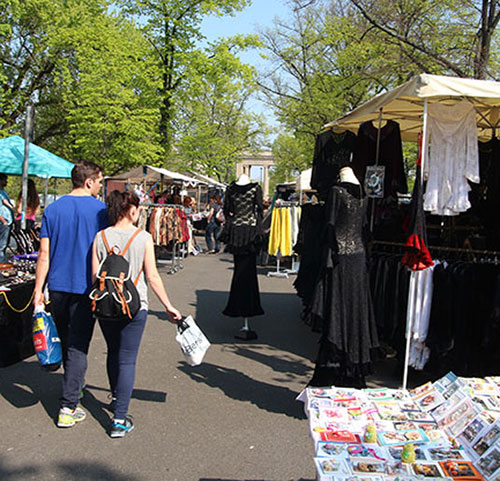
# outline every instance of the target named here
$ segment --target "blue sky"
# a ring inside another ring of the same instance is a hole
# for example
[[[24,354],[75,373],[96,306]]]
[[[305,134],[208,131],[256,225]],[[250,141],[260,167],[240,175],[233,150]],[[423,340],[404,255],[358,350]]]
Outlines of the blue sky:
[[[287,16],[290,7],[286,5],[286,0],[253,0],[251,5],[235,15],[234,17],[209,17],[204,20],[202,24],[202,33],[206,36],[208,41],[214,40],[220,37],[226,37],[238,34],[250,34],[257,33],[261,30],[267,27],[271,27],[275,18]],[[253,65],[257,68],[261,67],[266,63],[261,58],[257,50],[253,50],[241,53],[241,59],[246,63]],[[276,122],[272,114],[261,101],[255,100],[249,105],[253,110],[259,113],[264,113],[269,123],[275,125]]]

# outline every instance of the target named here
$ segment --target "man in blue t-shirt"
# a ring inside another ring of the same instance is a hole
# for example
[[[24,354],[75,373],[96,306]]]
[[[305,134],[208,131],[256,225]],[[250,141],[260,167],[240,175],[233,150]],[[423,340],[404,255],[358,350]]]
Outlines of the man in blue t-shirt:
[[[97,233],[108,226],[106,205],[96,198],[101,187],[103,177],[102,168],[91,162],[81,162],[75,165],[71,173],[73,188],[70,194],[62,197],[46,208],[43,215],[35,283],[34,306],[44,303],[43,287],[47,280],[52,312],[62,342],[63,354],[65,360],[62,398],[57,426],[62,427],[70,427],[85,418],[85,413],[78,405],[80,393],[83,387],[87,366],[87,355],[95,324],[88,295],[91,287],[91,260],[92,244]]]

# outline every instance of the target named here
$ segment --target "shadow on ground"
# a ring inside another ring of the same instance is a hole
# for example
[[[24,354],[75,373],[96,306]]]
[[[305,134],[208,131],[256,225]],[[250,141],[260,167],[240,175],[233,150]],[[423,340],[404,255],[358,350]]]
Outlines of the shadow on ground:
[[[258,381],[234,369],[208,363],[204,363],[194,368],[183,362],[178,368],[192,379],[197,382],[203,383],[213,388],[219,389],[227,396],[238,401],[249,402],[262,409],[272,413],[284,414],[295,419],[305,419],[304,411],[301,404],[295,401],[297,393],[285,387]]]
[[[90,463],[84,462],[59,463],[48,468],[44,468],[40,466],[32,466],[28,465],[10,468],[5,465],[0,457],[0,479],[3,481],[19,481],[25,479],[48,479],[48,475],[52,480],[54,472],[58,473],[57,479],[63,479],[66,481],[145,481],[144,478],[129,474],[120,473],[106,465],[94,462]]]

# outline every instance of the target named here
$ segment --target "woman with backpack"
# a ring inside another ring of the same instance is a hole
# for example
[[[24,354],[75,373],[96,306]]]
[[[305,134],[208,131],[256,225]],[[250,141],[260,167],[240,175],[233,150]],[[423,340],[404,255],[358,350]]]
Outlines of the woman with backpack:
[[[111,226],[96,235],[93,246],[92,259],[93,278],[98,291],[100,282],[101,292],[105,289],[103,280],[106,273],[100,269],[113,253],[121,255],[128,262],[129,278],[134,281],[140,303],[137,313],[130,319],[115,320],[100,318],[98,309],[96,314],[108,348],[107,361],[107,371],[110,385],[114,415],[113,422],[109,433],[112,438],[123,437],[134,428],[131,418],[127,415],[134,384],[136,361],[141,340],[146,324],[148,304],[146,280],[172,319],[176,321],[181,320],[181,313],[171,304],[156,266],[154,247],[151,234],[135,227],[139,216],[139,197],[134,193],[115,190],[108,197],[107,201],[109,221]],[[130,314],[129,307],[124,306],[124,310]],[[125,283],[118,290],[123,292]],[[119,282],[114,285],[119,287]]]

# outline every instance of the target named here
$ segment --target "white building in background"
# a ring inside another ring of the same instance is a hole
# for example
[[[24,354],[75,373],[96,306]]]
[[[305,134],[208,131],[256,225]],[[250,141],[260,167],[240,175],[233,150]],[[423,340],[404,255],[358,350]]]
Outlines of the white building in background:
[[[237,178],[244,173],[248,175],[253,182],[258,182],[262,185],[264,197],[269,197],[269,187],[270,169],[275,166],[275,161],[271,151],[262,151],[257,153],[245,153],[240,157],[240,161],[236,163],[236,176]]]

